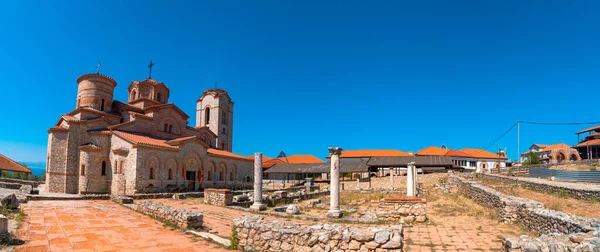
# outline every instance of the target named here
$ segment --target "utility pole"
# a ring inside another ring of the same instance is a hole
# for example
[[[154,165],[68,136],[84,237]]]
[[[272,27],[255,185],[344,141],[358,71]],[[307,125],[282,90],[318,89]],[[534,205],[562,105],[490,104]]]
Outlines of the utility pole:
[[[522,165],[521,162],[522,161],[520,155],[520,120],[518,120],[517,125],[518,129],[517,146],[517,154],[520,167]]]

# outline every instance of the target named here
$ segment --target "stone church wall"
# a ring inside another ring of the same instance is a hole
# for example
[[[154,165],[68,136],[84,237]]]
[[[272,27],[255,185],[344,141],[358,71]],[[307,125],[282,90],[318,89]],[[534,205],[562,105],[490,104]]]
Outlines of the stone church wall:
[[[48,156],[46,178],[46,190],[50,192],[64,192],[66,187],[66,173],[65,169],[66,165],[66,155],[65,157],[67,142],[67,137],[68,133],[63,131],[57,131],[53,132],[50,132],[48,136]]]

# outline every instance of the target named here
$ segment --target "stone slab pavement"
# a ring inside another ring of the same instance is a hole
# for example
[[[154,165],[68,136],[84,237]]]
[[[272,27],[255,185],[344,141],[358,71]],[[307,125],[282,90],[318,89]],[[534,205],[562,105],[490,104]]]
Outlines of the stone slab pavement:
[[[463,218],[465,219],[455,220],[451,223],[438,223],[434,225],[419,224],[412,226],[405,226],[404,233],[405,242],[404,251],[501,251],[501,244],[500,237],[505,234],[510,227],[506,225],[489,225],[488,221],[477,220],[474,218]],[[232,220],[244,215],[251,214],[247,212],[228,208],[210,205],[202,203],[202,199],[188,199],[184,200],[162,199],[150,200],[156,202],[160,202],[175,207],[196,210],[203,212],[204,216],[204,225],[217,232],[216,234],[223,237],[227,237],[231,234]],[[272,220],[276,219],[310,225],[316,224],[316,222],[307,220],[290,219],[272,216],[264,216],[266,220]],[[352,226],[363,226],[366,224],[349,224]],[[345,223],[341,225],[349,225]]]
[[[26,204],[22,205],[26,217],[17,233],[17,238],[25,241],[25,244],[16,247],[16,251],[229,251],[216,245],[177,230],[172,230],[161,223],[153,219],[110,201],[89,201],[77,200],[75,201],[31,201]]]

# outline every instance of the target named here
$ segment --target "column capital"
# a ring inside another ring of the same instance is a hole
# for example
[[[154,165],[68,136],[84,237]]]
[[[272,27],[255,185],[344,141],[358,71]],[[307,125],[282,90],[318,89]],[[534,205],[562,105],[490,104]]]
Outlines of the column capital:
[[[328,149],[330,153],[330,155],[341,155],[341,153],[343,149],[339,147],[329,147]]]

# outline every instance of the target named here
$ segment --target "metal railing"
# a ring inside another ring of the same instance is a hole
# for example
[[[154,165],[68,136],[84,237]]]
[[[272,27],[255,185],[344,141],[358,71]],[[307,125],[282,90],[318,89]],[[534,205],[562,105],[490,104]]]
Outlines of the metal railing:
[[[545,168],[530,168],[529,171],[529,177],[542,178],[548,178],[553,177],[557,180],[563,181],[586,182],[591,182],[600,183],[600,171],[577,171],[557,170],[553,170]]]

